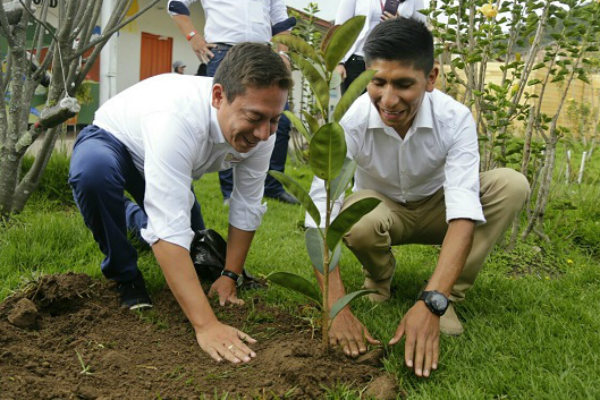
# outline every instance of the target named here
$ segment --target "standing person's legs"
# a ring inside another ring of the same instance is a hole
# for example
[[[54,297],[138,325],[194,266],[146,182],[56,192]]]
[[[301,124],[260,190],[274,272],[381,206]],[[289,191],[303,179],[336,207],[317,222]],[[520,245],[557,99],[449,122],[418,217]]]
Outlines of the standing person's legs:
[[[124,145],[111,135],[96,126],[88,126],[78,135],[70,162],[69,182],[72,187],[75,200],[87,226],[92,232],[94,237],[105,257],[101,264],[102,272],[107,278],[120,282],[127,282],[138,279],[141,275],[137,267],[137,253],[127,240],[125,212],[126,201],[124,194],[126,183],[142,179]]]
[[[282,115],[279,121],[277,130],[275,143],[270,160],[269,170],[275,170],[283,173],[285,169],[285,165],[287,157],[289,140],[290,136],[289,134],[291,126],[290,120],[284,115]],[[281,183],[270,175],[267,175],[265,179],[264,196],[276,199],[287,203],[298,204],[298,201],[292,196],[286,192]],[[285,110],[289,110],[289,106],[286,102]]]
[[[345,64],[344,66],[346,70],[346,79],[342,83],[341,91],[343,95],[353,81],[366,69],[364,60],[361,56],[352,55]]]

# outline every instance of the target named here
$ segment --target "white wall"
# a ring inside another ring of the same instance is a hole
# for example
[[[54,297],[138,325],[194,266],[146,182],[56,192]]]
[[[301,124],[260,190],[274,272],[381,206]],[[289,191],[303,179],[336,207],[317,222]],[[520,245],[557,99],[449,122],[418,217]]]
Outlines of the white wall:
[[[121,30],[118,35],[117,93],[123,90],[139,81],[141,46],[141,32],[165,36],[173,38],[173,50],[172,61],[181,60],[187,65],[185,73],[193,76],[197,69],[199,62],[185,38],[180,32],[166,11],[166,1],[161,1],[159,4],[146,12],[132,24]],[[192,20],[197,30],[202,31],[204,24],[204,15],[200,3],[195,3],[190,8]],[[145,0],[139,0],[140,9],[144,6]]]

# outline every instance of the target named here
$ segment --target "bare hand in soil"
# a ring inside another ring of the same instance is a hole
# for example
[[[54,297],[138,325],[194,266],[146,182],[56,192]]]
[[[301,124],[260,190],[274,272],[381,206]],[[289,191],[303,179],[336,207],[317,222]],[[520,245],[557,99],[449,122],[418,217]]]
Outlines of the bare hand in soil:
[[[340,345],[346,355],[355,357],[366,352],[365,339],[371,344],[380,344],[380,342],[372,337],[366,328],[352,313],[349,309],[344,309],[333,319],[329,333],[329,337],[331,346]]]
[[[388,344],[393,345],[400,341],[400,339],[405,335],[405,363],[410,368],[414,368],[415,374],[420,377],[429,377],[430,371],[437,369],[439,353],[439,338],[440,334],[439,323],[439,316],[434,315],[426,306],[424,302],[419,301],[409,310],[401,321],[394,336]]]
[[[222,276],[213,283],[209,291],[208,296],[212,298],[213,297],[218,295],[220,305],[223,306],[227,305],[228,303],[238,305],[244,305],[244,301],[237,297],[236,283],[231,278]]]
[[[219,363],[223,359],[235,364],[242,362],[246,363],[256,356],[255,352],[250,349],[245,343],[253,344],[257,341],[245,333],[235,328],[217,321],[214,321],[205,326],[196,329],[196,339],[201,348]]]

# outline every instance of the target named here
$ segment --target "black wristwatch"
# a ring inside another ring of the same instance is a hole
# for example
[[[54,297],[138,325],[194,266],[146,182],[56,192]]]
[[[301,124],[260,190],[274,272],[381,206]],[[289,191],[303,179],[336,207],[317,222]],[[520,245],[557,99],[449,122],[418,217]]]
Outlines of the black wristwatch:
[[[241,286],[243,282],[243,275],[239,275],[234,272],[231,271],[226,269],[222,269],[221,276],[225,276],[231,279],[235,282],[236,282],[236,286]]]
[[[443,294],[437,291],[433,290],[434,291],[423,291],[418,299],[423,301],[432,313],[436,315],[441,316],[445,313],[449,305],[449,301],[447,297]]]

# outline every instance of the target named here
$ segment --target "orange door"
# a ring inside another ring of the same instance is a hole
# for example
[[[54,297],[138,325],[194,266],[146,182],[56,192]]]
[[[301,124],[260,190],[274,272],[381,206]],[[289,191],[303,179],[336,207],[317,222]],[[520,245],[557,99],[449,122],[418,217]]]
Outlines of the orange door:
[[[140,80],[156,75],[169,72],[171,71],[172,57],[172,51],[173,39],[170,37],[160,36],[142,32],[140,66]]]

